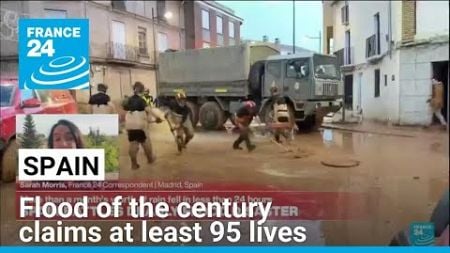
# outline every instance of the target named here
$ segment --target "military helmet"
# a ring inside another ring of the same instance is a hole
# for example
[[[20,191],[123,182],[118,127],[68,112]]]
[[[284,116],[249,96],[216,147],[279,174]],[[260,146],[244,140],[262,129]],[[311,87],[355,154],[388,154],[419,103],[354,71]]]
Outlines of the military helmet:
[[[176,99],[186,99],[186,94],[183,92],[178,92],[176,95]]]

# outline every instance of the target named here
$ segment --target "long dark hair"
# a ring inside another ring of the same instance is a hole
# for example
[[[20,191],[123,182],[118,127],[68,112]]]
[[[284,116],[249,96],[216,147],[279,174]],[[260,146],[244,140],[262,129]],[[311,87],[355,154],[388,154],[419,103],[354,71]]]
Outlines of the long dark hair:
[[[60,120],[51,128],[48,140],[48,148],[53,148],[53,134],[56,127],[62,125],[67,127],[68,128],[76,143],[76,147],[77,149],[82,148],[84,148],[84,145],[82,139],[81,133],[79,129],[75,124],[70,121],[62,119],[63,120]]]

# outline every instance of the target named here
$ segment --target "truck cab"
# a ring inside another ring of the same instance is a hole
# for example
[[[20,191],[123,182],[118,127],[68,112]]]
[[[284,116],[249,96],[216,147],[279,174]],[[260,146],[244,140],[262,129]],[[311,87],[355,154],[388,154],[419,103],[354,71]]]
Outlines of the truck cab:
[[[260,115],[263,121],[267,121],[272,109],[271,88],[275,86],[279,92],[279,95],[285,98],[294,117],[298,125],[305,124],[313,124],[317,117],[321,117],[330,112],[336,112],[342,106],[342,85],[336,57],[328,55],[319,54],[311,52],[301,54],[269,56],[266,61],[263,82],[261,111]]]

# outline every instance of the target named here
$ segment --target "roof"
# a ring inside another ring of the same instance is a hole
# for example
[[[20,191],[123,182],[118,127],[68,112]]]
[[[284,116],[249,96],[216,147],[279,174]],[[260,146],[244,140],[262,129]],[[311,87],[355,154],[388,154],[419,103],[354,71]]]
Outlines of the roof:
[[[294,54],[286,55],[274,55],[267,57],[267,60],[277,60],[288,59],[307,58],[313,57],[314,55],[318,55],[330,57],[337,57],[333,55],[328,55],[316,53],[312,51],[308,51],[310,52],[303,52]]]

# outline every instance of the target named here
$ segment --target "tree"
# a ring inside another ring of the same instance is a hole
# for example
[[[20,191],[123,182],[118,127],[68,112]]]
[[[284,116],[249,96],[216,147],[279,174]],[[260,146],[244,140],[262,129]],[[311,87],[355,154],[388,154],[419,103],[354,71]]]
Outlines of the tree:
[[[23,127],[24,132],[21,139],[21,148],[39,148],[43,145],[42,140],[39,136],[36,130],[36,127],[32,115],[28,114],[27,116],[26,114],[25,121]]]

